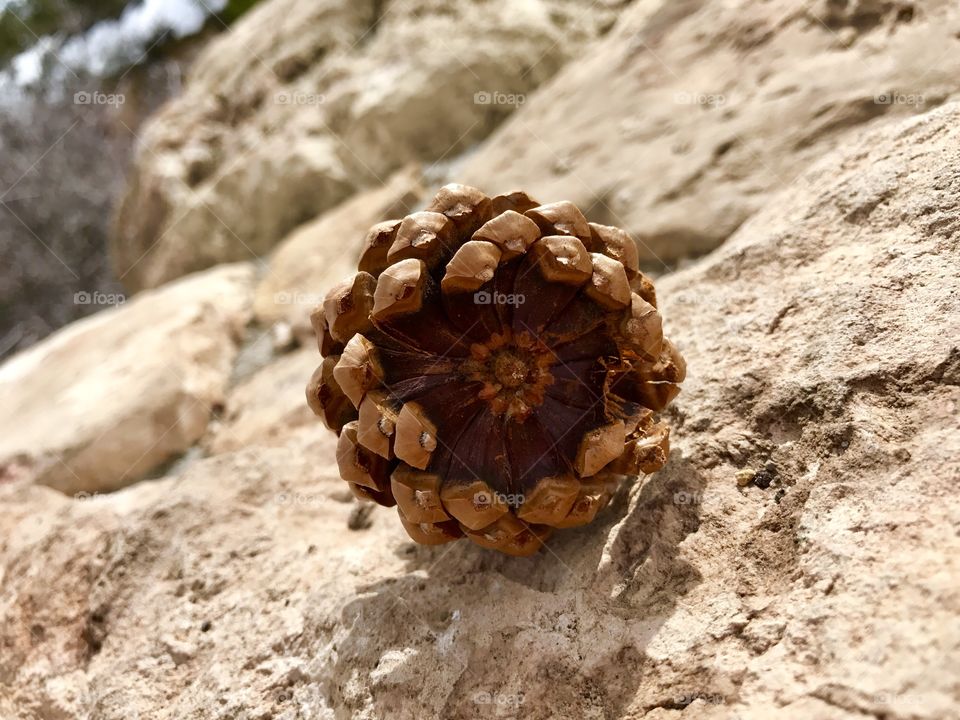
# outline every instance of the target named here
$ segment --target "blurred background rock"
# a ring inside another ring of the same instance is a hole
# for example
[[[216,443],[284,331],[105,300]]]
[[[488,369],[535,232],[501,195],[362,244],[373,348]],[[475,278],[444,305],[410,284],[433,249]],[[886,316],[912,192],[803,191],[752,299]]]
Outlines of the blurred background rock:
[[[61,326],[104,307],[93,299],[124,297],[106,253],[106,241],[112,209],[123,188],[136,135],[143,120],[169,98],[181,92],[185,71],[208,39],[224,30],[257,0],[213,0],[203,3],[192,0],[0,0],[0,251],[0,358],[37,341]]]

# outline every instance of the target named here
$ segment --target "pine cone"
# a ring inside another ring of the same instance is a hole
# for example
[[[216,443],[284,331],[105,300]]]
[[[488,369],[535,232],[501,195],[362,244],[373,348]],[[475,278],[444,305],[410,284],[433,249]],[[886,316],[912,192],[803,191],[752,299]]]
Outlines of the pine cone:
[[[425,211],[375,225],[367,235],[355,275],[331,289],[312,318],[323,360],[307,387],[308,404],[339,436],[337,455],[340,472],[357,496],[397,508],[403,526],[416,542],[439,545],[465,536],[480,545],[514,555],[533,554],[553,530],[588,524],[609,500],[623,476],[654,472],[665,464],[669,450],[669,427],[653,418],[675,397],[686,372],[683,357],[663,335],[653,285],[639,269],[636,247],[624,230],[588,222],[570,201],[540,205],[521,191],[490,198],[470,186],[450,185],[443,187]]]

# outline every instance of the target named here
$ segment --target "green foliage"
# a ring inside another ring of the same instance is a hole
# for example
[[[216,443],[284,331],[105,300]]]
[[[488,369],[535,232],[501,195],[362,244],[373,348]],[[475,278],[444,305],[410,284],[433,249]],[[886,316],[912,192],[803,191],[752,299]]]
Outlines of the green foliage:
[[[0,12],[0,64],[4,63],[17,54],[33,45],[39,37],[54,34],[68,35],[83,32],[98,21],[119,17],[125,7],[129,4],[135,4],[130,0],[14,0],[6,9]],[[256,4],[259,0],[230,0],[218,17],[229,26]]]
[[[229,0],[225,8],[219,15],[224,22],[229,25],[238,19],[242,15],[252,8],[260,0]]]
[[[4,62],[34,44],[37,38],[56,33],[71,34],[82,32],[100,20],[118,17],[129,0],[15,0],[0,13],[0,62]]]
[[[16,2],[0,13],[0,61],[5,61],[30,45],[35,41],[34,34],[43,34],[43,27],[50,26],[55,27],[55,23],[47,7],[43,7],[41,14],[39,6],[45,6],[49,3],[38,3],[37,13],[27,13],[25,8],[20,8]]]

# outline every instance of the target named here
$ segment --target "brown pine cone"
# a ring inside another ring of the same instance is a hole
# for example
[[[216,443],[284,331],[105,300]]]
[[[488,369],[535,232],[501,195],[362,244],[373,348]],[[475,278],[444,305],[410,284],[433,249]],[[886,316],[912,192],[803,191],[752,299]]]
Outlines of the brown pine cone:
[[[397,508],[403,525],[413,540],[430,545],[464,538],[515,556],[534,553],[554,529],[588,524],[608,502],[622,476],[653,472],[665,464],[669,450],[669,428],[652,417],[675,397],[686,372],[683,357],[663,335],[652,282],[639,270],[635,244],[622,229],[589,223],[570,201],[540,205],[521,191],[490,198],[471,186],[451,185],[442,188],[425,211],[375,225],[367,234],[356,274],[331,289],[312,317],[323,361],[306,388],[309,405],[339,436],[337,458],[341,474],[357,496]]]

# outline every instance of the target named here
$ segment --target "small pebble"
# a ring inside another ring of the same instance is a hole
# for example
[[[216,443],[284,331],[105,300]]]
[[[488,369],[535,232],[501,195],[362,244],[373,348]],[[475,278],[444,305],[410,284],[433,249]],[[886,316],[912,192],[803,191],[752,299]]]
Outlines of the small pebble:
[[[353,508],[348,519],[348,528],[355,531],[369,529],[372,525],[372,520],[371,515],[375,506],[373,503],[362,503]]]
[[[776,465],[773,461],[768,460],[761,471],[757,473],[753,479],[753,484],[762,489],[767,489],[775,480],[778,473],[778,469]]]

